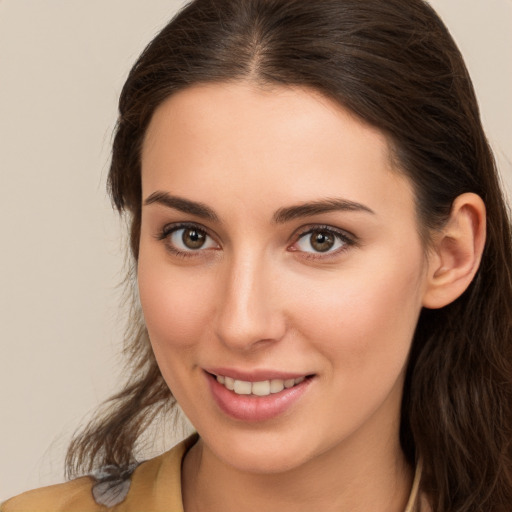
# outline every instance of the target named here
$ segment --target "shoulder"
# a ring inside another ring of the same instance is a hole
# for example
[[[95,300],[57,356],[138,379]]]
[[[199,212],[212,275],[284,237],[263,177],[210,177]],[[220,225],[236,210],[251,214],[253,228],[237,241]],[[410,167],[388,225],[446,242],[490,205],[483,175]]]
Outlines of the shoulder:
[[[83,477],[62,484],[54,485],[26,492],[3,503],[0,507],[0,512],[41,512],[80,511],[95,512],[101,510],[101,506],[95,503],[91,491],[95,481],[89,477]]]
[[[178,512],[182,511],[181,486],[181,463],[186,452],[197,440],[197,435],[193,435],[164,454],[139,464],[135,464],[126,468],[119,468],[115,466],[107,466],[89,476],[83,477],[64,483],[29,491],[0,504],[0,512],[104,512],[112,507],[119,512],[138,510],[172,510]]]

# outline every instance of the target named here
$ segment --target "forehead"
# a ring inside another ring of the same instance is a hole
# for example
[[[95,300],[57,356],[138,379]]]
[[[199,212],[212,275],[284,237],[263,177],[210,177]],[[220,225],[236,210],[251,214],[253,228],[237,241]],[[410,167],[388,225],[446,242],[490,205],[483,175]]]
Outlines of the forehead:
[[[250,204],[255,207],[280,202],[293,203],[322,197],[341,196],[354,201],[375,203],[404,203],[409,209],[414,199],[408,181],[392,166],[388,141],[381,131],[368,125],[333,101],[310,89],[279,86],[268,90],[246,83],[223,83],[193,86],[170,97],[156,111],[146,133],[142,154],[142,176],[144,197],[160,189],[207,203],[223,200],[230,194],[231,200],[246,208]]]

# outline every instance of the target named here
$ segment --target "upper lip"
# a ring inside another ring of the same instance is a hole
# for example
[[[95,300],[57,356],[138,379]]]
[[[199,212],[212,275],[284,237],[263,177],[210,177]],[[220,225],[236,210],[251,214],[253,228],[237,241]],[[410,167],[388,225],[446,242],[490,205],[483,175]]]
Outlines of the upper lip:
[[[218,376],[230,377],[237,380],[252,382],[258,382],[268,380],[278,379],[283,380],[294,379],[311,375],[311,373],[299,372],[291,372],[268,369],[261,369],[245,370],[233,368],[217,367],[202,368],[208,373]]]

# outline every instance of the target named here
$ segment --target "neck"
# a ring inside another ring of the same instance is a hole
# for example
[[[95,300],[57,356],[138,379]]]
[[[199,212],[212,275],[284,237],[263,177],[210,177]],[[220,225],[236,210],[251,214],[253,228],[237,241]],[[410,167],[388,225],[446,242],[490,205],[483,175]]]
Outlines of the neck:
[[[373,510],[384,512],[404,512],[411,488],[413,472],[406,462],[399,445],[398,439],[386,442],[381,438],[368,442],[367,437],[362,445],[355,440],[339,445],[298,467],[282,473],[265,474],[240,471],[220,459],[200,440],[186,456],[183,467],[183,495],[185,512],[262,512],[309,512],[316,509],[325,512],[343,511],[358,512]]]

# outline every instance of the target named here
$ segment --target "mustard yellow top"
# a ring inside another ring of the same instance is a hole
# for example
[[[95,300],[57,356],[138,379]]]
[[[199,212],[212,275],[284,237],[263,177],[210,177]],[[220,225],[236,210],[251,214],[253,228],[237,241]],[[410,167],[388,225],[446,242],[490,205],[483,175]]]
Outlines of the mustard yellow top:
[[[131,471],[116,474],[108,469],[98,472],[94,477],[86,476],[64,483],[29,491],[0,504],[0,512],[176,512],[183,512],[181,489],[181,466],[183,458],[187,451],[197,440],[197,434],[185,440],[166,453],[140,464]],[[418,491],[421,474],[421,464],[416,470],[413,486],[405,512],[420,512],[418,500]],[[422,503],[421,511],[425,510]]]
[[[94,488],[98,483],[98,479],[89,476],[83,477],[67,482],[26,492],[3,503],[0,507],[0,512],[105,512],[109,510],[116,512],[183,512],[181,489],[181,463],[186,451],[197,441],[197,436],[191,436],[166,453],[138,465],[128,479],[111,483],[110,490],[106,489],[94,496]],[[128,486],[122,484],[129,481]]]

